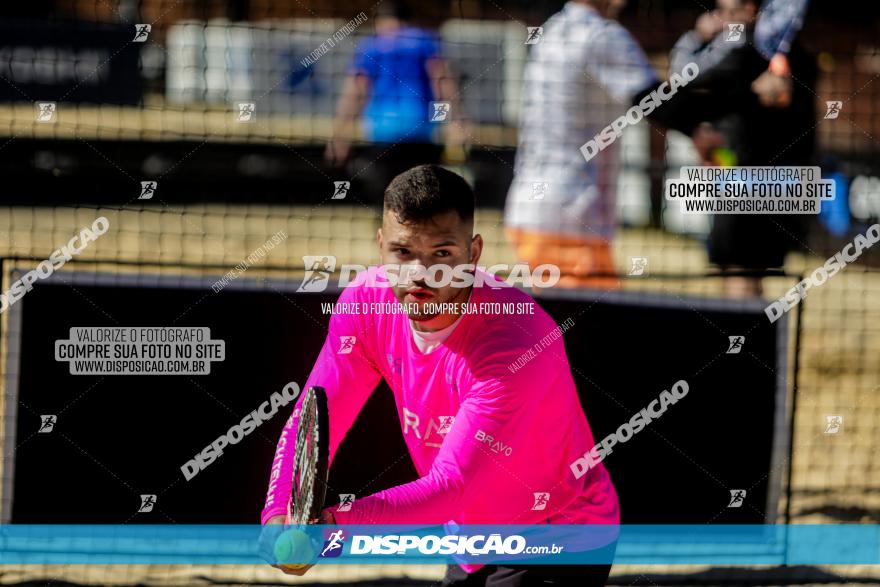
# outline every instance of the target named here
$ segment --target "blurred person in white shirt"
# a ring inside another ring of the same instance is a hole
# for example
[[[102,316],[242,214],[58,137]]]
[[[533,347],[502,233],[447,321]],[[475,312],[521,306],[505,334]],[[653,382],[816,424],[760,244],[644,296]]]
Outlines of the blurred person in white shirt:
[[[620,163],[619,142],[613,142],[587,160],[580,147],[658,88],[661,83],[640,46],[626,29],[615,20],[626,0],[569,0],[561,10],[544,23],[541,41],[531,46],[524,74],[523,99],[514,177],[506,202],[505,217],[508,238],[521,260],[533,266],[544,263],[558,264],[562,275],[560,287],[617,287],[618,279],[607,275],[616,273],[610,247],[617,223],[615,208]],[[690,112],[684,101],[669,98],[649,112],[651,119],[693,136],[701,155],[721,140],[716,134],[698,127],[698,112]]]

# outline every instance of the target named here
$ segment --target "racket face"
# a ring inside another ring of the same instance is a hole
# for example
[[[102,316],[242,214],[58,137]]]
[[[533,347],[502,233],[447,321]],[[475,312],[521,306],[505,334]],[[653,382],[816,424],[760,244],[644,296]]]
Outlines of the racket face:
[[[319,387],[312,387],[306,391],[301,405],[296,434],[291,496],[288,509],[288,523],[297,525],[310,523],[319,518],[325,501],[328,463],[329,435],[327,419],[327,402],[325,390]]]

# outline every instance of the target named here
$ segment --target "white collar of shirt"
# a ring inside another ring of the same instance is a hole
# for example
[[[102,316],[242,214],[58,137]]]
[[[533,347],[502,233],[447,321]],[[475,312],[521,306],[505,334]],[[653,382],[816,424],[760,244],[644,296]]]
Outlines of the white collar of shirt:
[[[414,321],[410,320],[410,324],[416,346],[424,354],[429,354],[442,344],[451,334],[461,321],[464,314],[462,314],[449,326],[437,331],[429,332],[425,332],[419,331],[414,328]],[[470,303],[470,294],[467,303]]]

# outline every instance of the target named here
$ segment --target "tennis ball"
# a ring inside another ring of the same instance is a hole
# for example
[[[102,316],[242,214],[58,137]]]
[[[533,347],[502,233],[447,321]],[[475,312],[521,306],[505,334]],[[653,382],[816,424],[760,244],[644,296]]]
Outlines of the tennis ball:
[[[276,562],[287,568],[298,570],[306,567],[311,563],[293,564],[288,564],[284,561],[293,560],[311,561],[316,555],[310,540],[307,534],[299,530],[290,530],[281,534],[276,540],[274,546],[274,554]]]

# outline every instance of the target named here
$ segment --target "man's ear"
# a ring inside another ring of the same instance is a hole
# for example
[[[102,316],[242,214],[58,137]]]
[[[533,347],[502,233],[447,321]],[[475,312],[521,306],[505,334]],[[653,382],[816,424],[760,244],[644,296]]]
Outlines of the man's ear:
[[[476,234],[472,239],[471,245],[470,258],[470,263],[477,266],[483,249],[483,239],[480,234]]]
[[[383,236],[381,227],[376,230],[378,231],[377,232],[376,237],[377,243],[381,251],[383,243]]]

